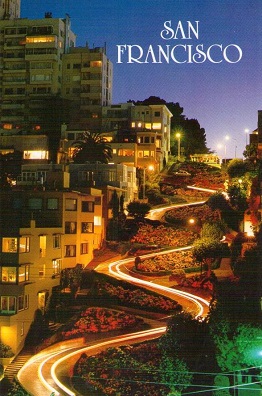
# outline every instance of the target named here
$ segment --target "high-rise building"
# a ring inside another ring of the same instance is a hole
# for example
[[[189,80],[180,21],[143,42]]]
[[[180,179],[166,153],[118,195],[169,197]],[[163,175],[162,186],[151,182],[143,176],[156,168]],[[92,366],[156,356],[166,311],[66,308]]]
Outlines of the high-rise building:
[[[75,48],[77,38],[71,29],[71,22],[68,15],[63,18],[53,18],[51,12],[46,12],[44,18],[31,20],[26,18],[1,18],[0,24],[0,134],[15,134],[19,131],[47,133],[50,139],[50,144],[55,150],[59,141],[60,133],[60,127],[63,122],[73,126],[77,121],[77,126],[86,129],[100,130],[102,115],[102,106],[111,104],[112,90],[112,64],[107,58],[105,48]],[[11,5],[16,1],[2,3],[11,10]]]
[[[0,20],[6,19],[7,20],[13,19],[16,18],[20,18],[20,6],[21,0],[0,0]]]

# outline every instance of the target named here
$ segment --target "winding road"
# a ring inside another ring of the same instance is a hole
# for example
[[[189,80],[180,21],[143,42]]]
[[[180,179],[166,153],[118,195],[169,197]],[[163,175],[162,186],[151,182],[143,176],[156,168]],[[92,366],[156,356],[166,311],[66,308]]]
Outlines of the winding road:
[[[70,372],[74,364],[83,352],[90,354],[97,353],[110,346],[115,346],[152,339],[158,337],[166,331],[166,327],[160,322],[155,322],[152,329],[123,335],[106,339],[90,341],[89,343],[84,345],[84,339],[72,340],[56,344],[44,350],[40,353],[34,356],[22,367],[17,376],[19,381],[28,392],[35,396],[65,395],[76,396],[79,394],[72,389],[70,382]],[[139,285],[176,300],[182,305],[184,310],[191,312],[195,316],[204,316],[208,313],[209,302],[202,298],[192,294],[177,290],[159,283],[159,278],[139,279],[136,274],[132,273],[134,258],[129,258],[115,261],[109,263],[105,262],[99,265],[95,270],[98,272],[106,273],[112,276],[134,284]],[[148,254],[142,257],[150,257],[190,248],[186,247],[161,252]],[[155,210],[151,215],[155,218],[163,215],[166,210],[170,210],[172,207]]]

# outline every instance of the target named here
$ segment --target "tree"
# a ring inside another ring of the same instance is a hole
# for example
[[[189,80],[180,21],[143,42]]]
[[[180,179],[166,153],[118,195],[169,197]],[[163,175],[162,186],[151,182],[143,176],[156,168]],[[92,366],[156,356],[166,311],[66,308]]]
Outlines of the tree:
[[[149,212],[151,208],[151,205],[147,203],[136,201],[132,201],[127,205],[127,209],[130,215],[134,217],[136,219],[142,220]]]
[[[168,394],[171,395],[177,396],[181,395],[181,391],[186,388],[190,386],[193,376],[189,373],[188,368],[185,362],[181,360],[177,357],[170,357],[164,353],[162,356],[159,369],[161,374],[161,381],[171,389],[171,393]]]
[[[75,163],[83,163],[87,162],[94,163],[96,162],[107,163],[111,160],[112,156],[112,149],[101,134],[96,132],[85,131],[82,135],[82,139],[74,142],[72,146],[76,149],[73,154],[73,159]]]
[[[241,159],[236,158],[229,161],[227,168],[227,173],[230,178],[240,178],[244,176],[247,171],[247,163],[245,162]]]
[[[229,251],[228,246],[218,240],[214,239],[211,237],[206,237],[195,240],[192,250],[192,255],[195,260],[200,263],[206,265],[209,270],[211,269],[211,266],[215,259],[220,258],[226,255],[229,255]]]
[[[119,207],[120,203],[118,195],[115,189],[114,191],[110,202],[110,206],[112,210],[113,219],[117,219],[119,215]]]
[[[203,224],[200,235],[201,235],[201,238],[208,237],[209,237],[216,240],[221,240],[224,235],[225,235],[227,227],[224,221],[220,221],[214,222],[208,221]]]

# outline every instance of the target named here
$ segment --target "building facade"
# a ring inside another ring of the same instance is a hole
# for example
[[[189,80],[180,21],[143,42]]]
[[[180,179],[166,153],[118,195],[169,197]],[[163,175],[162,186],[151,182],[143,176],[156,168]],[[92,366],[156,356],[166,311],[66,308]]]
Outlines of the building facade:
[[[85,193],[73,191],[39,190],[30,188],[29,190],[13,191],[2,191],[0,195],[1,205],[0,230],[0,340],[11,346],[14,353],[20,352],[37,308],[44,312],[48,297],[52,292],[52,288],[60,284],[60,272],[66,268],[72,268],[80,264],[83,268],[92,260],[94,249],[100,248],[103,239],[102,194],[100,190],[92,189]]]
[[[63,18],[52,18],[52,13],[46,13],[43,19],[12,18],[0,20],[0,92],[1,96],[0,107],[0,134],[7,131],[11,134],[15,134],[19,131],[48,133],[51,139],[56,135],[55,143],[59,143],[60,125],[65,121],[71,125],[76,125],[84,129],[101,130],[102,106],[111,105],[112,95],[112,80],[113,76],[112,65],[106,55],[106,48],[76,47],[76,37],[71,28],[71,21],[68,15]],[[7,1],[3,4],[12,4]]]

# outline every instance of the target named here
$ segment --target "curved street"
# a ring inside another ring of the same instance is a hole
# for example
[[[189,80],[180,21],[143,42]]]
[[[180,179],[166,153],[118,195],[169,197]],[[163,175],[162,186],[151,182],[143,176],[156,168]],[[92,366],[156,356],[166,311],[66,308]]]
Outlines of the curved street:
[[[153,320],[149,320],[150,324],[150,330],[136,332],[119,336],[101,339],[101,335],[96,335],[89,337],[90,341],[84,344],[84,338],[58,343],[31,357],[18,373],[18,380],[29,393],[35,396],[65,395],[76,396],[77,394],[72,388],[70,382],[70,374],[74,364],[83,352],[92,354],[97,353],[109,346],[115,346],[122,345],[126,343],[134,343],[152,339],[158,337],[165,332],[166,326],[159,321]],[[150,277],[150,281],[147,277],[139,276],[132,272],[134,261],[134,257],[113,261],[103,262],[94,269],[98,272],[105,273],[109,275],[143,287],[175,300],[182,305],[183,309],[191,313],[195,316],[204,316],[208,313],[209,301],[196,295],[182,291],[177,290],[173,288],[167,277]],[[173,206],[154,210],[150,214],[151,219],[160,219],[166,211],[175,207]],[[151,257],[190,248],[191,247],[185,247],[143,255],[143,257]],[[176,207],[185,206],[184,205],[174,205]]]

